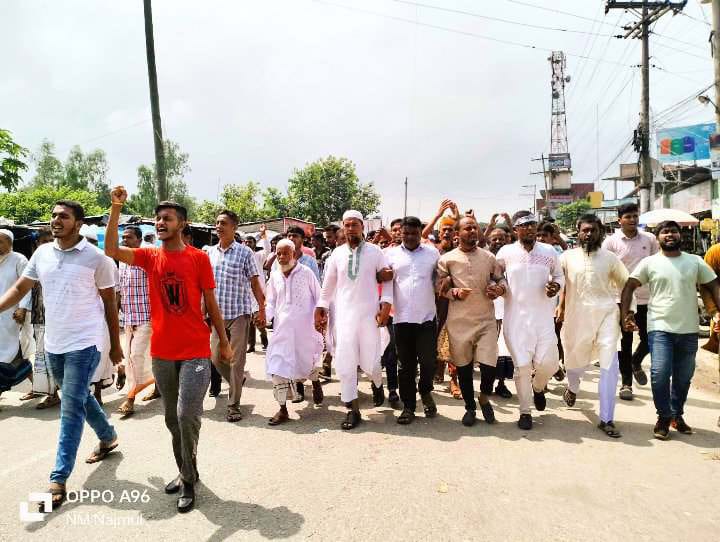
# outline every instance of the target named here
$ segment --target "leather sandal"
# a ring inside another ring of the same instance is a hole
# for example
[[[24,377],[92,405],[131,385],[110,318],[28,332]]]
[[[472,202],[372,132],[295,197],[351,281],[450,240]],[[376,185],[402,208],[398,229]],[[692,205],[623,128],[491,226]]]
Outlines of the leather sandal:
[[[341,427],[344,430],[350,430],[354,428],[362,422],[361,416],[359,412],[352,410],[347,412],[345,420],[342,422]]]

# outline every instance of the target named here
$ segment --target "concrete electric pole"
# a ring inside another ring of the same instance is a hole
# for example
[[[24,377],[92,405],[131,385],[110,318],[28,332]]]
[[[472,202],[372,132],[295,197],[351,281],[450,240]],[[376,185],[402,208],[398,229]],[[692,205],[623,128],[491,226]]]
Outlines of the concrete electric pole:
[[[158,202],[163,201],[168,199],[168,188],[166,176],[164,149],[161,121],[155,57],[151,0],[144,0],[144,14],[146,45],[146,50],[148,71],[152,121],[153,128]]]
[[[640,156],[640,179],[638,189],[640,212],[644,213],[650,210],[651,206],[650,195],[653,179],[650,151],[650,91],[649,72],[650,64],[649,43],[650,25],[669,12],[677,13],[685,7],[687,0],[678,2],[662,1],[619,1],[607,0],[605,11],[607,15],[610,9],[622,9],[634,12],[640,16],[639,20],[632,24],[625,26],[626,33],[615,37],[626,39],[631,38],[638,38],[642,41],[641,64],[642,89],[641,100],[640,120],[635,139],[635,147]]]

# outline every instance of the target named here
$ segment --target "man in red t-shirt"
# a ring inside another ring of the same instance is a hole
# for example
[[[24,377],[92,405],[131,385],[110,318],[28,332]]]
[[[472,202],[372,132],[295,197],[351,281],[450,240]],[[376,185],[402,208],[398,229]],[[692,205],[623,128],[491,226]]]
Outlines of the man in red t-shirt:
[[[233,356],[214,293],[215,283],[209,257],[203,252],[183,243],[182,233],[187,221],[187,209],[173,202],[161,202],[156,208],[155,227],[163,247],[128,248],[118,245],[118,220],[128,192],[120,185],[111,191],[112,206],[105,239],[105,253],[116,260],[143,268],[148,276],[152,331],[151,345],[152,369],[165,406],[165,422],[172,436],[173,451],[180,474],[164,488],[166,493],[181,492],[176,506],[179,512],[189,512],[194,506],[194,485],[198,479],[196,457],[204,398],[210,383],[210,329],[204,319],[203,304],[219,337],[220,358],[227,363]]]

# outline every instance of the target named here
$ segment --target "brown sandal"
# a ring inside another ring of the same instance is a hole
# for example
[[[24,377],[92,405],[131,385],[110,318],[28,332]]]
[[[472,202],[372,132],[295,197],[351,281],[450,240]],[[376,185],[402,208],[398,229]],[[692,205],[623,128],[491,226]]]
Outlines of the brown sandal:
[[[57,395],[50,395],[52,396],[47,396],[44,400],[37,404],[35,408],[39,410],[55,407],[61,403],[61,398]]]
[[[101,442],[97,445],[90,456],[86,459],[86,463],[91,464],[101,461],[107,457],[114,449],[118,447],[117,439],[112,442],[108,447]]]
[[[290,418],[286,411],[279,410],[268,422],[268,425],[275,426],[288,422]]]
[[[228,406],[226,414],[226,421],[233,423],[241,421],[243,419],[243,415],[238,406]]]
[[[47,493],[51,494],[51,510],[47,510],[44,502],[40,502],[38,508],[39,512],[44,513],[49,513],[54,510],[60,507],[65,501],[67,497],[67,492],[64,484],[57,484],[62,487],[54,487],[48,488]]]

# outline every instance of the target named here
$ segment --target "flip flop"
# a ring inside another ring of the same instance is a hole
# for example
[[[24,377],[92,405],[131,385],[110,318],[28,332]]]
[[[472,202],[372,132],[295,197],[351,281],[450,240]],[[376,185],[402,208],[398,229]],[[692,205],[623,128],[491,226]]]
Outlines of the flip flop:
[[[613,421],[607,422],[601,422],[597,425],[599,429],[606,433],[606,435],[612,438],[620,438],[621,434],[616,428]]]
[[[125,401],[116,411],[118,413],[122,415],[122,417],[126,418],[132,416],[134,413],[134,404],[133,406],[129,406]]]
[[[18,399],[21,401],[27,401],[41,396],[41,394],[37,393],[35,393],[31,391],[25,394]]]
[[[51,510],[45,510],[44,502],[40,502],[38,508],[39,512],[44,513],[49,513],[54,510],[60,507],[65,501],[67,497],[67,491],[64,485],[61,487],[57,488],[48,488],[47,493],[51,494]],[[57,499],[54,497],[59,497]]]
[[[59,396],[55,395],[53,396],[49,396],[45,399],[36,405],[36,409],[40,410],[54,407],[60,404],[61,400]]]
[[[101,442],[97,445],[90,456],[86,459],[86,463],[91,464],[101,461],[107,457],[114,449],[118,447],[118,443],[115,442],[109,446],[104,446]]]
[[[226,421],[233,423],[240,421],[244,418],[243,417],[242,413],[238,407],[228,407],[226,414]]]
[[[116,389],[121,391],[125,384],[126,380],[126,375],[123,371],[123,373],[118,373],[116,383]]]

